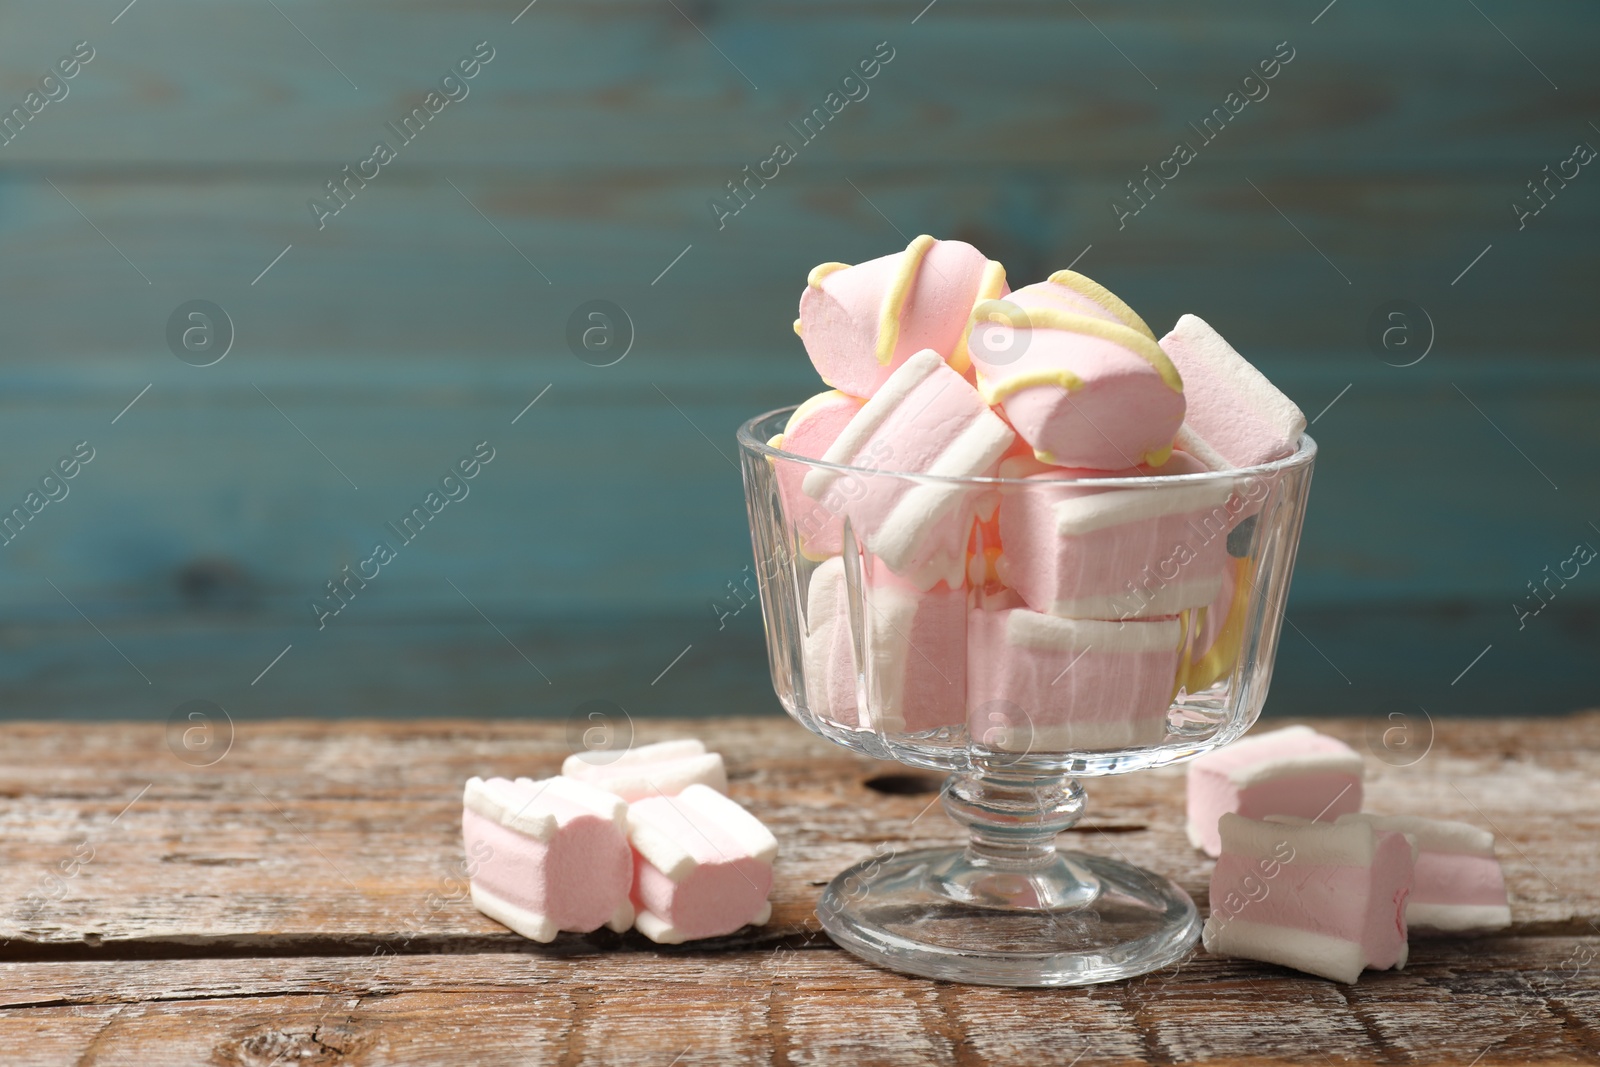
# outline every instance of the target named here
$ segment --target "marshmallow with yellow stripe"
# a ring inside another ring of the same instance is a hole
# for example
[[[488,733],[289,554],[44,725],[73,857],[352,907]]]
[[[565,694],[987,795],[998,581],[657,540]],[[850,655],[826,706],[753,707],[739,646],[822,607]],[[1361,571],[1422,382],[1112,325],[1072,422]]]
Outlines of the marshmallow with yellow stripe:
[[[1103,471],[1123,470],[1145,464],[1158,467],[1166,462],[1186,411],[1182,378],[1142,318],[1111,292],[1081,274],[1068,270],[1055,272],[1048,281],[1024,287],[1004,298],[978,304],[968,346],[979,388],[988,402],[1000,409],[1042,463]]]
[[[865,399],[872,396],[910,356],[930,348],[962,375],[968,372],[966,341],[975,305],[1008,294],[1004,267],[964,241],[940,241],[921,234],[903,251],[858,264],[822,263],[810,272],[794,326],[822,380],[840,392]]]

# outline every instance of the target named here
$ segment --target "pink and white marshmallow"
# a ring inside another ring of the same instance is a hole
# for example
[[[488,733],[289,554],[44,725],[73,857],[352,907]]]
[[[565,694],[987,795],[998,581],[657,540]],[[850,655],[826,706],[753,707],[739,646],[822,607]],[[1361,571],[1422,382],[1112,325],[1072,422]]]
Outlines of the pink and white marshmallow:
[[[968,372],[967,338],[972,310],[977,303],[1009,293],[1004,268],[969,244],[920,235],[904,251],[856,265],[824,263],[811,270],[794,326],[821,378],[834,389],[869,399],[912,354],[930,349],[947,359],[959,374]]]
[[[1007,299],[1024,307],[1054,308],[1066,312],[1094,317],[1126,326],[1155,341],[1155,335],[1143,319],[1128,305],[1108,289],[1084,275],[1072,270],[1061,270],[1052,273],[1047,281],[1028,285],[1014,291]]]
[[[849,727],[859,726],[857,687],[844,557],[836,556],[824,561],[813,571],[808,585],[802,653],[806,700],[810,713],[818,719]]]
[[[1187,782],[1187,833],[1191,844],[1216,857],[1222,847],[1218,826],[1222,817],[1231,812],[1253,820],[1274,816],[1291,816],[1328,822],[1361,809],[1363,764],[1360,755],[1344,743],[1301,724],[1236,741],[1197,758],[1189,764]]]
[[[1005,752],[1063,752],[1090,751],[1160,743],[1165,739],[1183,632],[1177,619],[1145,619],[1120,622],[1058,618],[994,599],[995,607],[980,607],[969,612],[966,666],[970,735],[979,745]]]
[[[852,418],[822,458],[829,463],[891,471],[896,474],[851,473],[819,468],[808,470],[801,484],[805,495],[819,502],[835,500],[866,551],[921,588],[926,590],[943,581],[953,588],[962,585],[967,565],[966,552],[979,501],[970,487],[954,482],[913,480],[899,474],[922,474],[944,479],[992,475],[1015,436],[966,380],[932,351],[922,351],[908,358]]]
[[[862,560],[862,673],[865,704],[862,724],[884,733],[917,733],[966,722],[968,643],[967,589],[940,582],[926,590],[899,576],[879,560],[868,557]]]
[[[470,881],[471,898],[477,910],[536,942],[550,942],[559,931],[590,932],[604,925],[621,933],[635,921],[630,895],[634,872],[627,828],[627,804],[616,795],[580,781],[559,777],[542,780],[473,777],[465,784],[462,829],[468,856],[483,857]]]
[[[1354,983],[1364,969],[1403,969],[1408,957],[1406,909],[1414,878],[1414,849],[1403,832],[1379,830],[1366,822],[1323,823],[1250,819],[1228,812],[1220,820],[1221,853],[1210,882],[1211,911],[1201,933],[1207,952],[1273,963],[1345,983]]]
[[[650,940],[667,945],[731,933],[748,924],[763,925],[770,917],[769,895],[777,843],[768,829],[738,803],[704,785],[691,785],[675,797],[654,797],[635,802],[627,808],[628,836],[635,853],[632,901],[637,913],[634,926]]]
[[[658,795],[676,795],[691,784],[702,784],[725,793],[728,785],[725,768],[721,754],[707,751],[699,739],[678,739],[640,746],[618,751],[610,750],[576,753],[567,757],[563,764],[562,775],[604,789],[630,802]]]
[[[1219,333],[1197,315],[1185,314],[1159,344],[1183,377],[1187,408],[1182,427],[1177,431],[1176,444],[1214,470],[1254,466],[1293,455],[1307,423],[1299,408],[1225,341]]]
[[[1095,472],[1048,467],[1024,456],[1002,463],[1001,477],[1025,479],[1030,484],[1001,491],[999,510],[999,534],[1003,549],[996,569],[1002,581],[1016,589],[1033,609],[1067,618],[1122,619],[1170,615],[1213,603],[1221,587],[1227,560],[1226,536],[1231,520],[1224,507],[1234,489],[1228,480],[1177,481],[1140,488],[1095,488]],[[1161,469],[1138,468],[1114,474],[1121,477],[1200,473],[1205,470],[1195,459],[1177,451]]]
[[[805,495],[800,487],[810,466],[791,460],[775,458],[773,462],[780,497],[788,520],[797,533],[799,551],[809,559],[820,560],[841,553],[842,516],[827,500],[817,501]],[[811,459],[821,459],[865,401],[835,390],[830,390],[812,397],[800,405],[790,417],[783,433],[772,438],[767,444],[789,453]]]
[[[1185,388],[1182,376],[1148,331],[1128,324],[1127,318],[1056,282],[1019,290],[1006,299],[986,301],[976,308],[969,347],[979,389],[990,404],[999,407],[1018,434],[1032,446],[1038,459],[1049,464],[1109,471],[1165,462],[1185,413]],[[1126,315],[1144,326],[1129,310]]]
[[[1379,830],[1404,832],[1416,847],[1415,884],[1407,903],[1406,919],[1409,928],[1444,933],[1483,932],[1502,929],[1510,925],[1511,917],[1502,868],[1494,853],[1494,834],[1467,823],[1414,816],[1385,816],[1366,813],[1341,815],[1338,823],[1364,822]]]

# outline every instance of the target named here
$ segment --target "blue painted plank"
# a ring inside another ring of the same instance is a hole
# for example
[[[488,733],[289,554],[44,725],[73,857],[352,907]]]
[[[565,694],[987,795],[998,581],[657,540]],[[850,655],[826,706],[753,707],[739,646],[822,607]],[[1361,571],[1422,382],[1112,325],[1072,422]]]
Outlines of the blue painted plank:
[[[32,0],[10,5],[0,57],[7,92],[18,100],[76,40],[89,38],[98,55],[3,155],[17,163],[224,167],[352,163],[384,126],[414,106],[480,40],[497,50],[459,105],[447,105],[406,164],[556,168],[740,166],[762,153],[881,41],[890,41],[896,58],[814,149],[825,158],[877,159],[944,168],[964,158],[1057,164],[1094,160],[1144,163],[1212,109],[1285,39],[1296,53],[1266,99],[1245,109],[1238,132],[1257,157],[1313,163],[1375,158],[1385,166],[1473,166],[1489,158],[1526,162],[1578,134],[1596,106],[1591,55],[1600,23],[1592,6],[1571,0],[1497,12],[1535,68],[1470,7],[1442,0],[1393,7],[1347,5],[1310,24],[1319,5],[1146,3],[1089,5],[941,3],[913,25],[917,5],[701,4],[692,13],[704,36],[669,4],[597,3],[539,5],[512,26],[513,4],[282,1],[279,5],[179,0],[136,6],[114,25],[67,5]]]
[[[40,374],[0,385],[0,498],[15,503],[81,438],[99,450],[62,502],[49,505],[5,552],[0,584],[8,618],[72,618],[46,576],[93,614],[159,615],[179,606],[174,582],[187,565],[221,559],[247,577],[253,611],[311,623],[309,600],[347,564],[355,564],[478,440],[492,441],[497,457],[350,609],[353,618],[382,603],[410,619],[457,604],[450,579],[500,612],[533,616],[585,610],[621,612],[699,611],[749,560],[739,476],[731,464],[734,428],[745,416],[801,399],[817,386],[796,356],[779,380],[752,359],[737,377],[718,379],[719,363],[641,357],[601,370],[567,357],[548,366],[394,361],[381,370],[256,356],[199,371],[172,360],[44,383]],[[1304,605],[1487,603],[1506,605],[1599,519],[1600,473],[1586,459],[1600,377],[1551,362],[1535,368],[1431,359],[1402,371],[1362,356],[1310,371],[1294,360],[1262,363],[1313,418],[1338,396],[1312,429],[1323,445],[1295,592]],[[153,379],[155,384],[114,426],[110,420]],[[513,425],[512,419],[549,384],[551,391]]]
[[[770,188],[720,233],[704,206],[710,179],[593,182],[579,192],[566,182],[455,181],[493,221],[492,227],[445,182],[431,177],[374,188],[319,234],[304,211],[305,183],[287,180],[57,181],[105,238],[41,179],[0,181],[0,311],[8,331],[0,362],[55,362],[120,351],[166,361],[166,318],[183,301],[203,296],[227,307],[239,330],[239,353],[308,351],[381,361],[396,351],[498,353],[510,359],[566,350],[566,320],[581,302],[603,296],[629,309],[640,335],[640,354],[712,353],[744,361],[752,350],[799,355],[790,325],[806,270],[825,259],[859,261],[903,247],[900,231],[966,237],[1001,259],[1019,283],[1071,264],[1114,287],[1158,327],[1191,310],[1210,318],[1247,352],[1303,351],[1325,358],[1363,350],[1367,318],[1383,302],[1402,296],[1428,306],[1439,331],[1439,353],[1577,355],[1594,351],[1587,320],[1600,199],[1575,187],[1519,233],[1507,208],[1521,171],[1479,177],[1333,178],[1255,170],[1220,157],[1181,179],[1119,232],[1106,206],[1120,176],[1106,171],[1039,179],[998,171],[986,176],[945,177],[918,172],[801,174]]]

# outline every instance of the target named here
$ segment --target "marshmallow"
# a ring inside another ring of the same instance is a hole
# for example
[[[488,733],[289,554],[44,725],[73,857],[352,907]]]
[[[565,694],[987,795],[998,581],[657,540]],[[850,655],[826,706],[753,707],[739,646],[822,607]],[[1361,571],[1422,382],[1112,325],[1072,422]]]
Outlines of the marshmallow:
[[[1215,857],[1222,846],[1217,823],[1227,812],[1253,819],[1282,815],[1330,822],[1339,816],[1361,810],[1363,760],[1346,744],[1304,726],[1292,726],[1235,742],[1197,758],[1189,765],[1187,783],[1187,831],[1190,843]]]
[[[1494,854],[1493,834],[1466,823],[1411,816],[1384,816],[1356,812],[1339,817],[1337,823],[1364,822],[1379,830],[1404,832],[1416,847],[1415,884],[1406,906],[1407,927],[1450,933],[1500,930],[1510,925],[1511,917],[1502,869]]]
[[[1159,343],[1183,377],[1188,408],[1176,438],[1179,447],[1195,455],[1212,470],[1254,466],[1294,454],[1306,425],[1304,414],[1259,371],[1234,350],[1211,326],[1193,314],[1185,314]]]
[[[979,389],[987,402],[1002,409],[1006,418],[1042,462],[1107,471],[1165,462],[1185,413],[1184,381],[1141,320],[1112,295],[1095,285],[1119,310],[1084,297],[1082,292],[1054,281],[1015,292],[1008,299],[986,301],[976,306],[969,347]]]
[[[1015,291],[1006,299],[1023,307],[1051,308],[1065,312],[1093,317],[1127,326],[1154,341],[1154,333],[1142,318],[1112,292],[1086,276],[1070,270],[1054,272],[1046,282],[1031,284]]]
[[[654,797],[635,802],[627,808],[628,837],[635,852],[632,900],[637,910],[636,928],[654,942],[668,944],[728,934],[748,924],[760,925],[770,918],[769,894],[777,841],[762,823],[734,801],[704,785],[691,785],[676,797]]]
[[[775,458],[773,462],[778,489],[786,518],[796,531],[800,553],[817,561],[841,552],[842,517],[824,503],[808,498],[801,490],[801,484],[810,466],[795,461]],[[863,404],[863,400],[835,390],[829,390],[812,397],[800,405],[790,417],[783,433],[772,438],[768,445],[809,459],[820,459]]]
[[[944,580],[951,588],[962,584],[966,569],[966,552],[979,495],[960,483],[915,480],[896,476],[904,472],[950,478],[992,475],[1015,436],[966,381],[932,351],[922,351],[908,358],[849,422],[822,458],[830,463],[889,470],[898,474],[860,474],[813,468],[805,474],[801,488],[812,500],[836,502],[867,551],[925,590]]]
[[[939,241],[922,234],[903,251],[855,266],[827,262],[811,270],[795,326],[821,379],[834,388],[858,397],[871,397],[911,355],[931,348],[962,374],[968,371],[967,338],[974,304],[1008,294],[1003,266],[962,241]]]
[[[927,591],[898,576],[878,560],[863,560],[862,597],[863,656],[862,669],[865,698],[864,725],[888,734],[915,733],[966,722],[967,678],[967,596],[964,586],[951,587],[942,582]]]
[[[1402,969],[1408,959],[1406,902],[1413,885],[1413,849],[1403,833],[1380,830],[1360,821],[1335,824],[1259,821],[1228,812],[1220,820],[1221,855],[1213,872],[1210,888],[1211,913],[1202,929],[1202,944],[1211,953],[1270,962],[1346,983],[1355,982],[1363,969]]]
[[[1048,467],[1024,456],[1002,463],[1001,477],[1026,479],[1026,486],[1005,486],[999,500],[999,535],[1004,548],[996,568],[1000,580],[1017,590],[1033,609],[1068,618],[1123,619],[1171,615],[1214,602],[1224,581],[1227,530],[1234,520],[1225,507],[1233,488],[1225,478],[1138,487],[1095,488],[1094,472]],[[1149,477],[1152,473],[1191,474],[1204,470],[1196,460],[1179,451],[1160,469],[1139,468],[1115,474],[1120,477]]]
[[[812,572],[808,588],[802,652],[807,708],[813,716],[836,724],[853,727],[858,725],[857,671],[854,662],[844,558],[837,556],[825,561]]]
[[[621,932],[635,920],[629,894],[633,879],[633,861],[627,838],[627,805],[620,797],[585,783],[559,777],[542,781],[472,778],[465,784],[462,829],[468,856],[484,857],[470,879],[471,898],[476,909],[530,939],[549,943],[559,931],[590,932],[604,925]]]
[[[1118,622],[1059,618],[1008,604],[1003,596],[991,599],[968,615],[967,674],[970,737],[987,748],[1011,752],[1089,751],[1159,743],[1165,739],[1182,637],[1180,622],[1172,618]]]
[[[721,754],[707,752],[703,743],[695,739],[682,739],[651,744],[625,750],[577,753],[566,757],[561,774],[611,792],[629,802],[657,795],[675,795],[691,784],[703,784],[724,793],[728,784]]]

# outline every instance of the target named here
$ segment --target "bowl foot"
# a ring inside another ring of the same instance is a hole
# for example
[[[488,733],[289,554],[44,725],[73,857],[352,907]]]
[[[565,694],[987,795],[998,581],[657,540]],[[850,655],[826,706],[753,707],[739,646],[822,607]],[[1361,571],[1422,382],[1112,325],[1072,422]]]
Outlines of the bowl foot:
[[[1025,869],[992,866],[962,847],[911,851],[870,859],[845,870],[830,883],[819,902],[818,916],[834,942],[867,961],[891,970],[932,978],[976,984],[1017,987],[1053,987],[1091,984],[1133,977],[1171,965],[1188,954],[1199,938],[1200,920],[1191,898],[1171,880],[1128,864],[1078,852],[1055,852]]]

